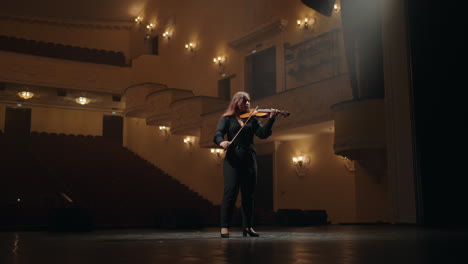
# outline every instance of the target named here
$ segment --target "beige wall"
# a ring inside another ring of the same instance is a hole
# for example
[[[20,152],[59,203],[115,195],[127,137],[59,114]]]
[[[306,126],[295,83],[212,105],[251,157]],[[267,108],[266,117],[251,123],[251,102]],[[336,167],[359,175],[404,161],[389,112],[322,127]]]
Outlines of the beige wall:
[[[95,64],[65,60],[8,52],[0,51],[0,81],[2,82],[38,86],[51,87],[69,89],[105,92],[119,94],[130,84],[131,69],[127,67],[120,67],[101,64]]]
[[[333,145],[333,134],[324,134],[308,137],[303,139],[280,143],[277,149],[276,160],[276,180],[275,193],[276,209],[289,209],[326,210],[332,223],[349,222],[356,222],[355,177],[354,172],[349,171],[346,167],[341,157],[334,154],[332,147]],[[296,173],[291,158],[298,155],[306,155],[310,157],[310,162],[307,173],[304,177],[299,177]]]
[[[261,44],[260,50],[274,45],[280,50],[286,42],[293,45],[341,26],[340,16],[325,17],[297,1],[271,0],[237,1],[201,0],[197,1],[149,1],[144,14],[145,20],[141,25],[133,25],[130,31],[109,29],[77,28],[70,29],[39,23],[30,27],[17,22],[13,25],[0,24],[0,34],[74,45],[123,51],[135,58],[131,68],[122,69],[115,67],[85,71],[71,61],[70,72],[76,72],[78,77],[67,74],[62,81],[63,74],[52,75],[50,69],[44,74],[26,74],[39,72],[36,65],[48,65],[43,63],[34,63],[33,71],[25,67],[4,67],[7,76],[14,76],[18,81],[45,82],[54,87],[78,83],[77,89],[100,89],[121,91],[119,83],[125,88],[134,84],[149,83],[165,84],[169,87],[191,90],[196,95],[217,96],[217,82],[221,77],[212,62],[213,57],[223,55],[229,57],[225,70],[227,75],[236,74],[231,84],[231,93],[244,89],[244,63],[251,50]],[[357,164],[354,172],[347,170],[342,159],[333,152],[333,134],[322,134],[276,144],[274,167],[274,209],[325,209],[333,223],[343,222],[387,220],[389,207],[377,209],[376,204],[387,204],[388,194],[385,176],[375,179]],[[222,166],[217,165],[209,149],[198,149],[196,143],[192,152],[188,151],[182,136],[163,137],[156,126],[146,126],[145,119],[124,118],[124,145],[145,159],[159,167],[215,204],[220,204],[222,192]],[[102,113],[97,112],[34,107],[32,113],[32,131],[38,131],[62,133],[100,135],[102,128]],[[235,49],[227,45],[230,41],[238,39],[256,27],[273,19],[284,19],[289,22],[285,29],[273,37],[261,38],[251,41],[246,47]],[[159,56],[149,55],[138,56],[144,51],[145,24],[154,22],[158,25],[153,35],[160,35]],[[312,159],[308,173],[303,178],[297,177],[291,162],[292,155],[308,154]],[[312,31],[297,30],[296,19],[317,17],[317,23]],[[161,35],[167,25],[173,26],[174,34],[171,40],[164,40]],[[189,53],[184,48],[184,44],[193,40],[199,44],[196,53]],[[286,88],[284,80],[279,80],[277,89],[279,93]],[[61,69],[65,63],[52,63],[51,69]],[[4,121],[4,107],[0,107],[0,126]],[[114,76],[107,81],[102,81],[104,76]],[[279,56],[277,63],[281,66],[283,58]],[[57,80],[57,85],[51,85],[49,80]],[[11,58],[17,61],[24,56]]]
[[[151,1],[147,3],[143,15],[145,19],[141,24],[131,24],[121,28],[92,26],[74,26],[69,23],[46,23],[39,20],[17,20],[4,17],[0,19],[0,34],[41,41],[59,43],[77,46],[118,51],[122,51],[132,60],[131,77],[129,82],[126,78],[126,74],[119,69],[112,69],[114,76],[120,76],[127,87],[136,84],[152,82],[164,84],[171,88],[178,88],[191,90],[197,95],[217,96],[217,81],[222,78],[212,61],[213,57],[227,56],[227,62],[224,71],[227,76],[235,74],[236,78],[232,79],[231,88],[233,93],[244,88],[244,73],[243,66],[245,58],[253,49],[262,50],[276,45],[278,70],[277,90],[282,92],[285,88],[281,79],[283,66],[282,49],[285,42],[293,45],[305,40],[341,26],[340,15],[325,17],[297,1],[292,2],[279,0],[235,1],[202,0],[200,1]],[[260,38],[253,40],[246,47],[235,49],[229,46],[229,42],[238,39],[257,27],[275,19],[284,19],[289,22],[282,32],[273,37]],[[160,37],[159,55],[142,55],[145,51],[145,41],[147,23],[156,23],[156,28],[151,35]],[[303,31],[297,29],[296,20],[306,17],[318,19],[313,30]],[[191,54],[184,48],[185,44],[192,41],[198,44],[197,50]],[[170,40],[162,39],[162,34],[169,27],[175,32]],[[87,72],[88,77],[84,79],[95,79],[95,75],[102,75],[104,71],[99,69],[94,72]],[[48,75],[54,70],[47,72],[34,72],[34,76]],[[88,89],[103,89],[98,87],[89,87]],[[21,82],[28,82],[20,77]],[[20,70],[31,71],[29,68]],[[84,80],[76,80],[80,83]],[[57,81],[57,85],[63,84]]]
[[[32,111],[31,118],[31,131],[54,133],[89,135],[102,135],[103,112],[98,112],[79,110],[74,110],[54,108],[42,107],[31,107]]]
[[[295,44],[335,28],[341,28],[340,16],[325,17],[304,5],[299,1],[231,1],[204,0],[200,1],[183,1],[183,8],[180,8],[180,1],[153,1],[146,7],[145,16],[148,20],[141,24],[132,37],[132,53],[138,53],[142,49],[144,36],[146,32],[143,28],[149,20],[158,24],[155,34],[160,36],[159,51],[159,56],[148,55],[136,58],[133,62],[133,83],[144,83],[149,82],[165,84],[172,88],[176,88],[192,90],[195,95],[217,96],[217,81],[222,78],[212,61],[214,56],[227,56],[227,61],[224,71],[227,76],[234,74],[236,75],[231,84],[232,93],[244,89],[244,73],[243,66],[245,58],[254,49],[261,50],[273,46],[277,46],[278,75],[282,75],[283,58],[281,56],[284,42]],[[274,37],[260,38],[253,41],[245,47],[238,49],[233,49],[228,43],[241,37],[257,27],[275,19],[285,19],[289,22],[283,32],[279,33]],[[301,31],[297,29],[296,19],[317,17],[317,23],[314,29],[309,31]],[[184,45],[192,40],[199,45],[195,52],[191,53],[185,50]],[[174,36],[169,40],[162,38],[162,34],[166,29],[169,24],[174,31]],[[278,91],[284,90],[284,83],[278,79]]]
[[[332,147],[333,141],[333,134],[313,136],[299,140],[279,143],[274,155],[274,209],[306,209],[310,210],[321,209],[327,210],[330,219],[333,223],[344,222],[356,222],[355,186],[354,173],[347,170],[341,157],[334,155]],[[217,164],[209,149],[194,147],[191,154],[183,142],[183,136],[172,136],[165,138],[156,126],[146,126],[144,119],[125,118],[125,146],[188,186],[215,204],[220,204],[223,187],[222,165]],[[298,177],[291,163],[291,157],[300,154],[308,154],[312,159],[309,170],[306,176],[302,178]]]
[[[51,133],[59,133],[81,135],[102,135],[102,125],[104,112],[69,109],[48,107],[32,106],[23,106],[31,109],[31,131]],[[6,107],[12,107],[15,105],[9,104],[0,104],[0,129],[4,132],[5,111]]]
[[[147,126],[144,119],[132,118],[124,118],[124,145],[138,155],[161,169],[182,183],[188,186],[192,190],[200,194],[205,198],[215,204],[220,204],[223,190],[222,166],[218,164],[208,148],[199,149],[196,141],[191,153],[188,147],[183,141],[184,137],[172,135],[166,138],[159,130],[157,126]]]
[[[359,222],[392,222],[393,220],[391,217],[392,214],[388,191],[388,177],[384,174],[380,174],[370,173],[357,162],[356,163],[356,211]]]

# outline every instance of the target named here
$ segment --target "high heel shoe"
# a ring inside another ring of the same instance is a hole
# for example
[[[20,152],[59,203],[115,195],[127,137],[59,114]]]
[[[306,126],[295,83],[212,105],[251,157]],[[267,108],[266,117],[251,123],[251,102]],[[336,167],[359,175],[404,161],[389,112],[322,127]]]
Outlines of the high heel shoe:
[[[254,232],[249,229],[245,228],[243,228],[243,237],[246,237],[247,235],[247,234],[251,237],[259,237],[260,235],[258,233]]]

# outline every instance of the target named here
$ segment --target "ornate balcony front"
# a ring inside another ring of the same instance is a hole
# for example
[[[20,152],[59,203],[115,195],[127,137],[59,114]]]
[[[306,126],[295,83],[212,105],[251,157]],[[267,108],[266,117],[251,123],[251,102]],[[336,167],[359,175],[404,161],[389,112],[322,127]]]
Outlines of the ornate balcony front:
[[[352,160],[358,160],[362,166],[371,172],[380,173],[386,170],[386,144],[385,121],[385,108],[383,99],[366,99],[368,100],[350,101],[344,102],[337,104],[332,107],[334,116],[335,128],[334,150],[337,155],[341,155]]]
[[[128,117],[133,117],[146,118],[146,114],[145,109],[146,99],[148,95],[156,91],[167,89],[167,85],[152,83],[147,83],[143,84],[134,85],[129,87],[125,90],[124,95],[126,105],[125,116]]]
[[[294,138],[294,137],[306,134],[310,135],[318,133],[322,133],[325,125],[328,127],[332,124],[333,113],[330,107],[336,103],[351,99],[351,90],[349,87],[349,81],[346,74],[336,78],[285,91],[271,96],[256,100],[252,100],[251,104],[251,108],[259,107],[259,109],[266,109],[273,108],[287,111],[291,114],[279,122],[275,122],[274,132],[271,138],[273,140],[283,137]],[[217,112],[209,113],[203,115],[203,121],[201,129],[200,142],[200,147],[213,147],[212,140],[217,123],[228,103],[226,102],[224,108]]]
[[[187,90],[170,88],[156,91],[149,94],[146,98],[145,110],[146,114],[146,121],[147,125],[164,126],[172,127],[171,112],[171,104],[178,100],[194,96],[193,91]]]
[[[180,135],[200,136],[200,130],[203,124],[202,115],[206,113],[221,111],[228,106],[229,102],[225,100],[217,98],[205,96],[195,96],[178,100],[172,103],[170,108],[172,124],[171,125],[171,134]],[[212,127],[213,131],[216,127]]]
[[[9,83],[15,83],[29,85],[67,89],[119,94],[129,85],[131,76],[131,70],[127,67],[121,67],[97,64],[71,61],[23,54],[11,52],[0,51],[0,82]]]

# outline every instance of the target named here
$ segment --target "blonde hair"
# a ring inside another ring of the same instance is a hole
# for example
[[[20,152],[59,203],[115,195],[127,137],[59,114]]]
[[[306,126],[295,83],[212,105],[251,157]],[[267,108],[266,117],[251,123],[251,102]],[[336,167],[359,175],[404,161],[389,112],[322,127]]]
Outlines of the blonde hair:
[[[244,92],[240,91],[242,92],[237,92],[232,98],[230,103],[228,107],[224,113],[223,116],[227,116],[231,115],[240,114],[240,104],[246,100],[249,100],[250,102],[250,97],[248,93]]]

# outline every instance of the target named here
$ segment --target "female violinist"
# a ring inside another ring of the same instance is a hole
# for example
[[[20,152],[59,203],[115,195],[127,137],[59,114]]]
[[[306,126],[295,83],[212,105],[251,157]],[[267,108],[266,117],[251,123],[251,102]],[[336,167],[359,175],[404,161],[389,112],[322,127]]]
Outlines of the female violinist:
[[[262,139],[268,138],[272,133],[272,127],[275,121],[275,118],[279,111],[275,109],[271,109],[268,120],[264,126],[256,116],[254,116],[255,112],[250,112],[250,98],[248,93],[244,92],[237,92],[233,97],[230,104],[225,112],[219,120],[213,140],[215,144],[219,145],[227,151],[225,156],[223,168],[224,180],[224,191],[221,209],[221,238],[229,238],[229,229],[237,196],[240,188],[241,196],[242,232],[244,236],[258,237],[260,235],[253,230],[254,195],[257,179],[257,170],[256,153],[253,143],[253,136],[255,135]],[[243,113],[249,113],[248,118],[240,118]],[[223,139],[227,134],[227,140]]]

